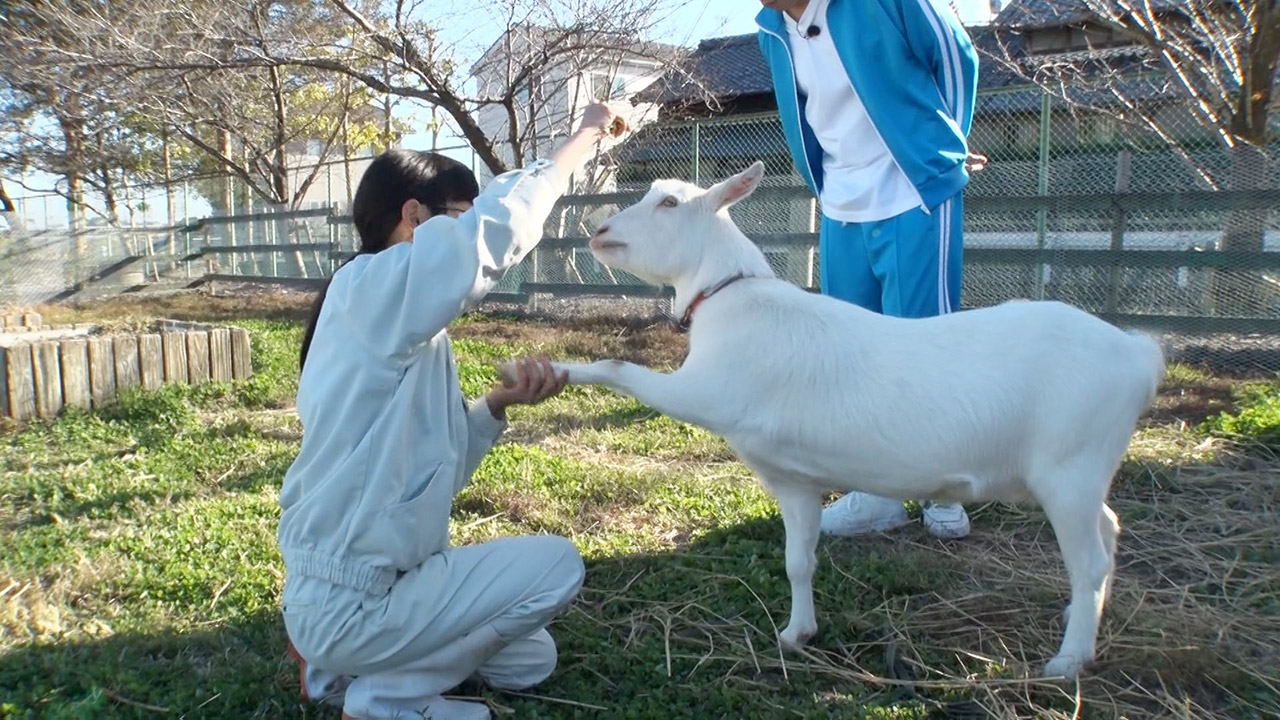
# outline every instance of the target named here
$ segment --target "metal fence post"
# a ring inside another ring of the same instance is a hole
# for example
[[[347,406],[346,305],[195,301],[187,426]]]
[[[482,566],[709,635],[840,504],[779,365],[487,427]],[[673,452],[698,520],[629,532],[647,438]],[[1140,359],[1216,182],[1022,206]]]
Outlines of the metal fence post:
[[[1113,210],[1110,248],[1112,256],[1108,265],[1108,293],[1106,303],[1106,313],[1116,313],[1119,305],[1119,294],[1121,282],[1122,265],[1119,254],[1123,249],[1125,232],[1127,228],[1128,214],[1124,207],[1118,203]],[[1125,149],[1117,153],[1115,191],[1118,198],[1129,191],[1132,162],[1132,151]]]
[[[700,181],[700,161],[701,157],[700,146],[701,123],[697,121],[693,122],[691,135],[692,139],[692,165],[691,170],[692,178],[692,182],[697,185]]]
[[[1052,124],[1052,98],[1048,92],[1041,91],[1038,164],[1038,195],[1043,198],[1048,195],[1051,128]],[[1037,249],[1043,252],[1047,243],[1047,210],[1043,207],[1037,211],[1036,227]],[[1037,300],[1044,298],[1045,292],[1047,265],[1042,262],[1037,265],[1035,284],[1035,296]]]

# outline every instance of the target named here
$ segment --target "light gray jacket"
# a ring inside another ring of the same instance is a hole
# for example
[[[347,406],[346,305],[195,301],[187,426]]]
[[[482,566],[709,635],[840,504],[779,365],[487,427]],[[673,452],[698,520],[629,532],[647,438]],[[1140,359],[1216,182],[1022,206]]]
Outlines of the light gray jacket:
[[[541,240],[544,221],[567,187],[568,173],[547,161],[497,177],[476,200],[473,208],[459,217],[436,216],[418,227],[412,241],[354,259],[335,273],[322,307],[299,386],[296,405],[304,430],[301,449],[283,481],[278,539],[287,571],[378,594],[386,592],[399,573],[409,570],[448,546],[448,523],[452,501],[506,426],[492,416],[483,398],[465,405],[446,326],[481,300],[508,268],[517,264]]]

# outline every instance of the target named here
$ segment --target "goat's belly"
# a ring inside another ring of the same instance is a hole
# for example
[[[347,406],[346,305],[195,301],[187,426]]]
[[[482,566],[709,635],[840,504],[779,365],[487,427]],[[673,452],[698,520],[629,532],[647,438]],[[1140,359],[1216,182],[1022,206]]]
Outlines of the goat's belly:
[[[769,485],[784,484],[809,487],[821,492],[842,491],[859,491],[902,500],[928,500],[964,503],[994,501],[1018,502],[1027,499],[1025,484],[1020,474],[1010,467],[988,467],[965,469],[923,466],[908,462],[886,466],[879,463],[859,462],[852,458],[844,458],[845,462],[829,462],[835,458],[822,458],[820,454],[798,454],[783,452],[763,452],[758,444],[748,451],[730,441],[736,454]]]
[[[865,475],[861,477],[851,476],[844,489],[861,491],[881,496],[905,500],[929,500],[944,503],[969,503],[994,501],[1019,502],[1028,499],[1024,484],[1021,480],[1005,475],[960,473],[929,476],[886,476]]]

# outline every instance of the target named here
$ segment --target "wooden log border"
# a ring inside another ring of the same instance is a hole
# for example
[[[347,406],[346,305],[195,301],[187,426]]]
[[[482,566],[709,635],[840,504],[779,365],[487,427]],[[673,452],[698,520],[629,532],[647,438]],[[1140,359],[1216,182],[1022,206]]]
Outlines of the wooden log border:
[[[0,347],[0,417],[20,422],[54,418],[66,408],[101,408],[115,401],[119,393],[136,389],[154,390],[168,384],[197,384],[243,380],[252,376],[252,358],[249,334],[243,328],[159,319],[146,331],[134,334],[107,332],[95,335],[93,325],[47,325],[39,313],[0,310],[0,331],[10,334],[10,339]],[[45,337],[35,333],[46,331],[60,331],[77,334]]]

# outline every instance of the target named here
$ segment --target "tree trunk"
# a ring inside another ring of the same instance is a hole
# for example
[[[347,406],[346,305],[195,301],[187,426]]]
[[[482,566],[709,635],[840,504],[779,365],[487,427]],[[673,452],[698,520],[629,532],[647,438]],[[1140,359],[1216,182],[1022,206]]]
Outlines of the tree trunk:
[[[1223,268],[1214,273],[1213,300],[1215,314],[1238,317],[1257,317],[1264,311],[1266,288],[1258,271]],[[1264,237],[1269,211],[1265,209],[1235,210],[1229,214],[1222,237],[1221,248],[1226,251],[1259,252],[1263,249]],[[1231,191],[1244,192],[1264,190],[1268,185],[1268,159],[1264,149],[1250,143],[1238,142],[1231,152],[1232,164],[1230,185]]]
[[[166,224],[172,226],[176,224],[176,199],[173,192],[171,150],[169,133],[167,127],[162,129],[162,166],[163,178],[166,200]],[[176,248],[171,234],[170,247],[168,251],[172,254],[176,254]]]
[[[111,168],[103,167],[98,170],[98,174],[102,184],[102,192],[107,213],[107,220],[109,225],[114,228],[120,226],[120,219],[115,184],[113,180]]]
[[[76,288],[83,278],[82,270],[86,255],[86,245],[82,178],[84,158],[84,142],[82,126],[69,115],[59,115],[58,118],[65,142],[65,175],[67,182],[67,194],[68,222],[72,237],[69,257],[64,260],[63,270],[65,287]]]
[[[1253,18],[1253,32],[1249,39],[1243,81],[1238,91],[1230,131],[1236,142],[1231,150],[1231,191],[1254,192],[1269,188],[1269,139],[1268,123],[1275,76],[1280,58],[1280,7],[1271,3],[1257,8],[1259,14]],[[1268,290],[1260,272],[1225,268],[1214,274],[1213,303],[1216,314],[1250,317],[1260,316],[1264,311]],[[1269,211],[1264,209],[1234,211],[1229,215],[1220,246],[1226,251],[1259,252],[1263,249]]]
[[[268,69],[272,87],[275,126],[273,135],[272,190],[277,211],[286,211],[291,209],[288,204],[290,200],[286,160],[286,109],[283,84],[277,67]],[[289,219],[279,214],[275,220],[276,229],[274,239],[275,244],[290,244]],[[305,267],[299,254],[297,259],[300,277],[306,277]]]
[[[67,182],[68,225],[73,232],[79,233],[84,230],[85,223],[83,187],[82,183],[84,155],[83,139],[80,126],[69,119],[63,119],[61,123],[66,149],[66,162],[65,175]]]
[[[129,181],[128,172],[122,168],[120,171],[120,185],[124,200],[124,207],[128,215],[128,226],[133,229],[136,225],[136,219],[137,203],[134,202],[133,192],[133,188]],[[144,193],[144,202],[145,200],[145,191]]]
[[[161,128],[162,150],[162,165],[164,188],[166,203],[166,225],[169,229],[167,236],[167,253],[169,257],[168,270],[173,273],[177,268],[177,233],[175,229],[176,223],[176,200],[173,192],[171,158],[171,150],[168,126]]]
[[[227,216],[233,214],[234,202],[233,177],[229,165],[222,170],[225,171],[220,211]],[[231,158],[231,140],[229,131],[219,128],[218,133],[219,153],[225,158]]]
[[[346,205],[346,212],[350,212],[353,198],[354,189],[352,185],[351,156],[349,117],[350,108],[344,106],[342,135],[343,139],[343,163],[344,181]]]
[[[231,140],[229,131],[223,128],[218,128],[218,150],[221,157],[228,159],[223,168],[223,190],[220,209],[223,216],[229,216],[233,214],[234,202],[233,176],[229,159],[231,158]],[[226,227],[226,242],[233,247],[237,244],[235,223],[228,223]],[[239,272],[239,255],[232,251],[229,256],[229,272],[235,274]],[[213,263],[221,262],[220,256],[212,255]]]
[[[25,237],[25,220],[16,205],[7,193],[2,182],[0,182],[0,212],[9,224],[11,233],[14,239],[21,242]]]
[[[286,122],[287,122],[285,94],[278,67],[271,67],[269,73],[272,89],[274,117],[272,177],[272,191],[274,195],[274,202],[279,205],[287,204],[290,198],[287,165],[286,138],[287,133]]]
[[[431,148],[433,152],[438,151],[439,145],[440,128],[438,114],[438,107],[433,105],[431,108],[431,117],[432,141]]]
[[[252,215],[254,211],[254,194],[246,190],[242,195],[240,212],[245,215]],[[245,243],[252,245],[258,242],[254,221],[247,221],[245,229]],[[260,270],[258,253],[249,253],[248,257],[253,275],[261,275]],[[241,146],[241,167],[250,168],[249,152],[247,146]]]
[[[5,189],[1,180],[0,182],[0,210],[7,214],[17,214],[17,208]]]

